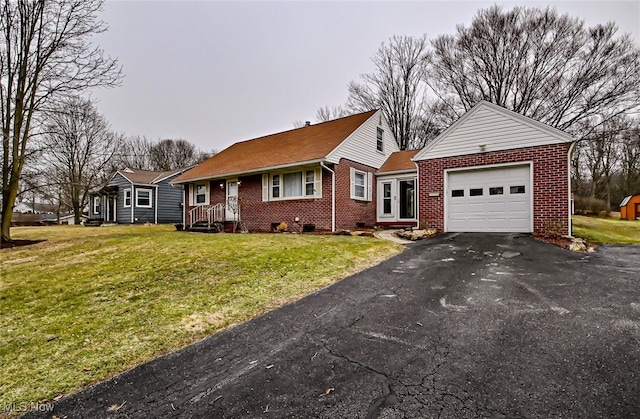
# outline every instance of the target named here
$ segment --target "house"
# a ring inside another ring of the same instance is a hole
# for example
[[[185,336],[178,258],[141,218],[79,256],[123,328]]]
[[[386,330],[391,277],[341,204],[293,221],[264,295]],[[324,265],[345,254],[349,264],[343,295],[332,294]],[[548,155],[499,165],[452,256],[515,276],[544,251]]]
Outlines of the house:
[[[631,195],[624,198],[620,205],[620,218],[628,220],[635,220],[640,219],[640,193],[636,193],[638,194]]]
[[[184,172],[187,168],[161,172],[126,168],[116,172],[106,184],[92,191],[90,195],[89,212],[89,222],[117,223],[121,224],[134,223],[183,223],[183,195],[182,188],[177,188],[171,185],[171,181]]]
[[[417,163],[420,225],[446,232],[522,232],[540,235],[568,235],[571,231],[570,208],[570,155],[574,144],[571,135],[486,101],[481,101],[413,157],[413,161]]]
[[[184,186],[186,226],[192,227],[197,223],[204,223],[208,226],[224,226],[228,229],[241,223],[242,227],[250,231],[273,231],[275,227],[284,222],[290,231],[300,231],[304,228],[330,231],[376,225],[376,200],[375,173],[398,148],[389,126],[379,109],[317,124],[307,124],[303,127],[250,140],[236,143],[174,179],[172,183]]]
[[[191,227],[203,222],[207,228],[237,226],[253,231],[272,231],[283,221],[292,231],[301,231],[306,224],[322,230],[352,229],[363,226],[414,227],[433,228],[441,232],[520,232],[541,235],[568,235],[571,230],[570,212],[569,159],[574,143],[571,135],[486,101],[481,101],[421,150],[400,151],[381,112],[376,110],[237,143],[174,179],[175,185],[184,185],[186,226]]]

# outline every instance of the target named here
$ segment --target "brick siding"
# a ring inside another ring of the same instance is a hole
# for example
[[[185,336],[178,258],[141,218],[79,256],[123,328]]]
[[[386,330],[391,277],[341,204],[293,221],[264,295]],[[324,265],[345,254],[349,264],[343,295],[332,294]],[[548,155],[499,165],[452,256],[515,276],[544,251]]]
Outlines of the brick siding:
[[[567,159],[568,143],[533,147],[443,158],[419,161],[419,221],[421,227],[434,228],[439,231],[444,231],[444,201],[445,197],[444,184],[444,169],[533,161],[533,233],[537,235],[569,235],[568,208],[568,164]],[[439,192],[439,197],[429,197],[429,192]]]
[[[244,224],[249,231],[258,231],[267,232],[272,231],[272,223],[287,222],[289,231],[301,232],[303,224],[314,224],[316,230],[331,231],[331,196],[332,174],[323,168],[322,173],[322,197],[262,202],[262,174],[237,177],[241,184],[238,189],[238,195],[241,207],[241,217]],[[369,202],[350,199],[350,166],[362,171],[374,173],[376,169],[343,159],[338,165],[328,166],[336,171],[336,229],[355,229],[357,223],[363,223],[367,226],[373,226],[375,222],[375,183],[373,187],[373,200]],[[222,182],[226,187],[226,180],[216,180],[210,182],[210,204],[224,203],[226,199],[226,189],[219,188]],[[186,206],[188,224],[188,212],[193,206]],[[184,201],[189,204],[188,195]],[[298,223],[294,222],[296,217],[300,219]]]

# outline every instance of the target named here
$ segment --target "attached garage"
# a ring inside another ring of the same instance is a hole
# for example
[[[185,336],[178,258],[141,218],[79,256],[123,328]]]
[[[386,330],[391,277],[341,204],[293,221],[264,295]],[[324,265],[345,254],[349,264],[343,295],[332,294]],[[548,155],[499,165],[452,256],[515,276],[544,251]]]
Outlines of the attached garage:
[[[531,172],[530,164],[516,165],[446,171],[446,183],[445,212],[446,216],[445,229],[450,232],[532,232]]]
[[[445,232],[520,232],[554,236],[570,234],[570,157],[573,140],[567,133],[485,101],[481,101],[412,158],[418,168],[419,226]]]

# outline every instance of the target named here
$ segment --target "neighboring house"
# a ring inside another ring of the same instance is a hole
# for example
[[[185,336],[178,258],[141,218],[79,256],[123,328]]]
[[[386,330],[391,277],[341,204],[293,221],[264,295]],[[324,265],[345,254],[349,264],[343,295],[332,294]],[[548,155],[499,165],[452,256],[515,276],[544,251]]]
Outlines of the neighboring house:
[[[620,218],[628,220],[635,220],[640,219],[640,193],[631,195],[624,198],[620,205]]]
[[[251,231],[271,231],[282,222],[287,223],[289,231],[302,231],[304,224],[319,230],[353,229],[376,224],[376,192],[374,175],[392,153],[399,149],[387,123],[379,109],[326,122],[316,124],[242,142],[236,143],[174,179],[175,185],[184,185],[185,201],[185,220],[187,226],[203,222],[210,226],[212,222],[229,226],[241,219],[243,227]]]
[[[59,218],[59,220],[57,217],[53,219],[54,223],[57,223],[63,225],[74,225],[75,223],[75,217],[72,211],[69,213],[61,214]],[[80,219],[80,223],[82,224],[88,221],[89,219],[88,215],[82,214]]]
[[[14,214],[16,213],[25,214],[30,213],[34,213],[32,206],[32,205],[26,202],[20,202],[16,204],[15,204],[13,208]]]
[[[31,202],[23,201],[15,204],[13,209],[14,213],[33,214],[54,214],[57,209],[55,205],[46,203],[38,202]]]
[[[126,168],[116,172],[110,180],[102,187],[92,191],[90,195],[89,210],[89,218],[92,222],[117,223],[121,224],[134,223],[183,223],[183,195],[182,188],[172,186],[170,182],[184,172],[187,168],[163,172],[150,171]]]
[[[529,232],[539,235],[566,235],[571,233],[570,209],[569,158],[574,141],[567,133],[482,100],[412,158],[418,165],[419,212],[420,225],[446,232]]]

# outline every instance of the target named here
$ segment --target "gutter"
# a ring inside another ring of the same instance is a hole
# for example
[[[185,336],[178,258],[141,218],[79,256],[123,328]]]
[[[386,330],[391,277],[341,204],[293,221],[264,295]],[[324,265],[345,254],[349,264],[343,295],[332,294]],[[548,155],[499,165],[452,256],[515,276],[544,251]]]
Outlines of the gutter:
[[[332,193],[331,210],[332,228],[332,232],[335,232],[336,230],[335,207],[336,209],[335,184],[335,178],[336,174],[335,171],[326,166],[324,162],[320,160],[320,163],[321,167],[332,173]]]
[[[185,179],[178,181],[170,182],[171,185],[190,183],[205,180],[215,180],[257,174],[293,167],[319,164],[323,165],[324,159],[314,159],[310,160],[297,162],[265,167],[233,172],[212,175],[208,175],[194,178]],[[332,170],[327,168],[327,170]]]

